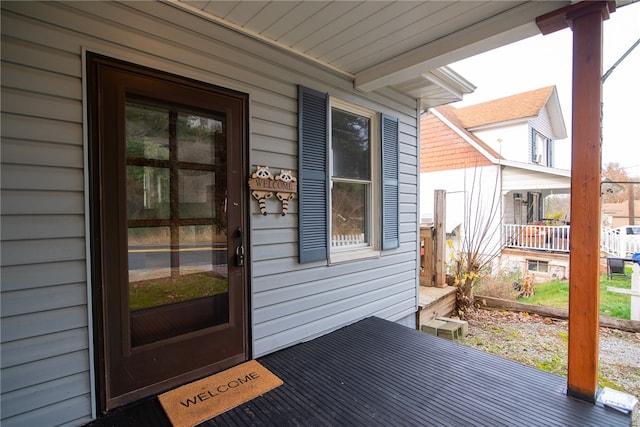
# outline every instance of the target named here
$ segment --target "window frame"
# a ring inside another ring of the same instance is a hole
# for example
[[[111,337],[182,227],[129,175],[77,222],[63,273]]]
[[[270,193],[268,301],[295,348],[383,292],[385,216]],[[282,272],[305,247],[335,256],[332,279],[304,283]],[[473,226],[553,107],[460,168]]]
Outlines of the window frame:
[[[532,163],[542,166],[553,167],[553,140],[549,138],[537,130],[536,128],[532,127],[532,150],[531,159]],[[541,156],[541,162],[537,160],[538,156]]]
[[[366,246],[356,246],[334,247],[332,243],[333,233],[332,214],[328,216],[329,263],[335,263],[371,257],[376,257],[380,255],[380,246],[381,202],[381,157],[380,114],[367,108],[355,105],[334,97],[329,97],[329,121],[328,150],[329,154],[328,165],[329,186],[328,191],[329,212],[332,212],[332,194],[334,182],[343,182],[364,183],[368,185],[367,198],[365,204],[366,215],[365,224],[365,232]],[[333,164],[334,156],[332,136],[333,129],[331,119],[334,108],[347,113],[357,115],[369,119],[369,153],[370,177],[368,181],[348,178],[334,177],[333,172]]]
[[[540,260],[536,259],[528,259],[526,260],[527,264],[527,272],[534,273],[548,274],[550,265],[549,261]],[[530,267],[534,262],[535,264],[536,269],[534,270],[530,269]],[[540,270],[540,266],[546,266],[546,271],[542,271]]]

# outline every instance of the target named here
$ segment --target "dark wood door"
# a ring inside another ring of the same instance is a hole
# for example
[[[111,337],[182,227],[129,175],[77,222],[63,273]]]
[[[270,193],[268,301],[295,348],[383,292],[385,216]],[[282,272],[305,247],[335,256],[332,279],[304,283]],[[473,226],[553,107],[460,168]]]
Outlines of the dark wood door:
[[[244,254],[245,198],[246,95],[97,56],[89,56],[91,140],[92,251],[102,404],[105,410],[159,392],[238,363],[248,359],[247,294],[247,266],[235,254]]]

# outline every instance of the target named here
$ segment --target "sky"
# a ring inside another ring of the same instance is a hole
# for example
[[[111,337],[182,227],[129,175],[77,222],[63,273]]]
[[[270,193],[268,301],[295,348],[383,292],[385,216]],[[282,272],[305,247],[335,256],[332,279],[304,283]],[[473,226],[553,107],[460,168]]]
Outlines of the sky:
[[[473,93],[464,96],[463,101],[451,104],[458,108],[556,84],[566,128],[569,137],[556,143],[556,167],[568,169],[570,165],[571,132],[572,54],[572,30],[566,29],[546,36],[539,35],[451,64],[451,68],[477,87]],[[640,176],[640,44],[613,70],[603,85],[603,126],[602,165],[617,161],[631,178]],[[640,37],[640,2],[618,8],[603,24],[603,74],[607,72]]]

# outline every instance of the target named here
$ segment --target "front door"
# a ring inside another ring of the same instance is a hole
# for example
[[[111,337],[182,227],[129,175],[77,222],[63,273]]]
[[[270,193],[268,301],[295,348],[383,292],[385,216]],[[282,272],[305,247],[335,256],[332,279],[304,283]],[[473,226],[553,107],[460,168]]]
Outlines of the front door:
[[[247,360],[248,354],[247,302],[248,298],[246,264],[243,259],[246,224],[245,197],[246,95],[90,54],[88,58],[90,87],[92,248],[101,403],[104,410],[156,393]]]

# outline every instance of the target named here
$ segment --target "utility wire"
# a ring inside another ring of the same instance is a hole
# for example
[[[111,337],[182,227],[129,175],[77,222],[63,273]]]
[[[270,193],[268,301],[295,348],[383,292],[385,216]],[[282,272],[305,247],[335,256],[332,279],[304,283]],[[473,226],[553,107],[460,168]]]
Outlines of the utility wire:
[[[632,50],[640,44],[640,37],[613,65],[602,77],[601,81],[604,83],[608,77],[613,71],[622,61],[627,56],[631,53]]]

